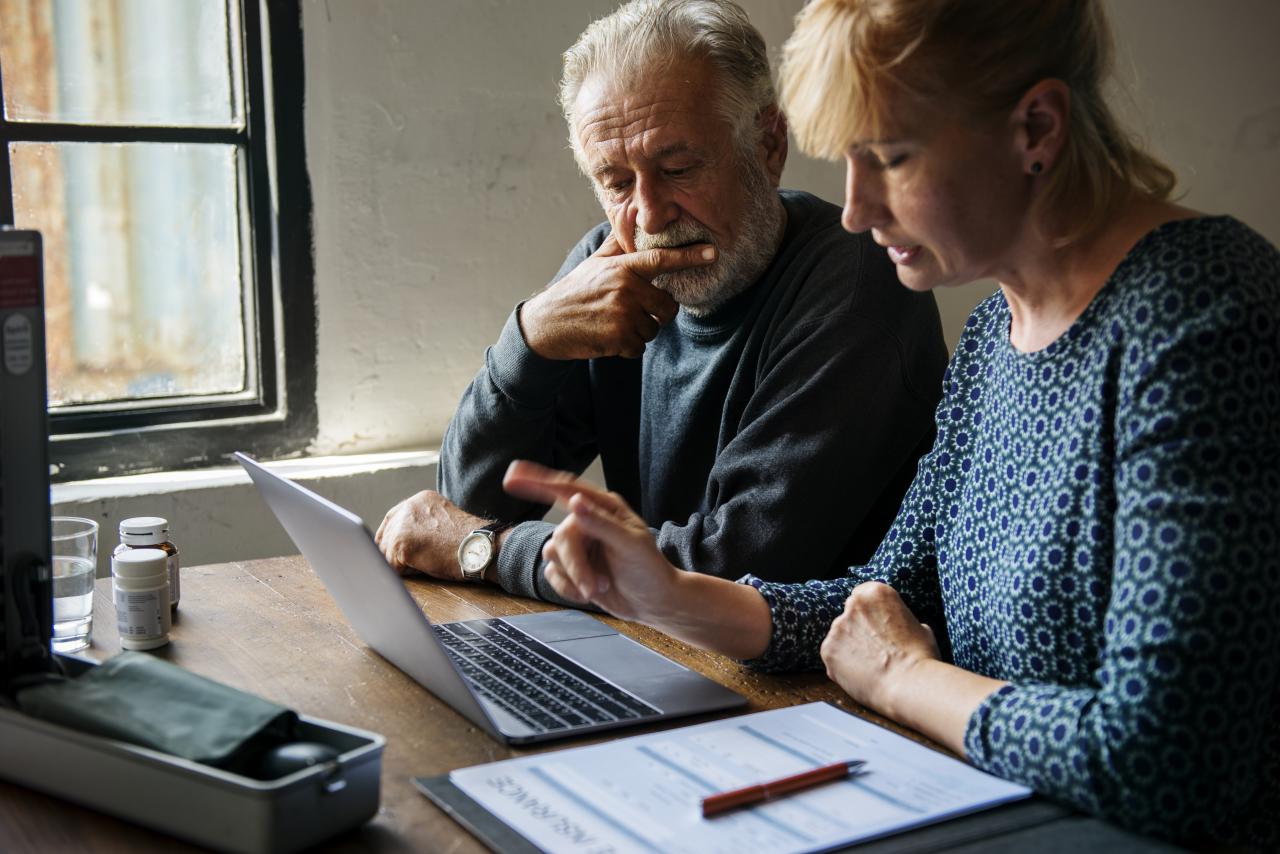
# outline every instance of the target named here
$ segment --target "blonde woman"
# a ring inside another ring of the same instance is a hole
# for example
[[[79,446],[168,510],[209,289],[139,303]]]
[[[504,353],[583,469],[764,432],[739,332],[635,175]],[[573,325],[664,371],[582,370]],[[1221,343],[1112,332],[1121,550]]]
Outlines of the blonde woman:
[[[884,245],[905,287],[920,291],[994,277],[1000,289],[970,316],[946,376],[934,447],[922,463],[894,524],[871,561],[838,580],[779,586],[746,575],[739,583],[675,570],[655,549],[646,526],[617,497],[523,462],[512,465],[507,488],[524,495],[565,502],[572,511],[546,545],[547,576],[560,592],[769,669],[824,667],[854,699],[940,742],[983,768],[1130,827],[1187,841],[1224,841],[1273,849],[1280,841],[1280,570],[1280,252],[1232,217],[1203,215],[1168,201],[1175,177],[1120,130],[1100,95],[1112,55],[1101,2],[1076,0],[817,0],[803,10],[784,56],[783,100],[802,149],[848,163],[844,224]]]

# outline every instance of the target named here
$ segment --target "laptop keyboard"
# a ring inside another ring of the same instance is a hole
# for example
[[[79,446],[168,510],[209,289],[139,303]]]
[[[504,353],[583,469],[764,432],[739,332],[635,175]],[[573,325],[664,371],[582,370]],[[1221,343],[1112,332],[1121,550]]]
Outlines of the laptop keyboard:
[[[451,658],[480,694],[537,731],[549,731],[659,715],[658,710],[559,654],[509,623],[496,619],[432,625]]]

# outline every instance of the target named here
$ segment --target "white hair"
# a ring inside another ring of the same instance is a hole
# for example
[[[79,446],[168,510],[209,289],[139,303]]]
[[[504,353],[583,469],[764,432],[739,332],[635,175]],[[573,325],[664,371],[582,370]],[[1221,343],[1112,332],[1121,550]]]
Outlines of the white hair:
[[[714,107],[730,128],[739,153],[749,152],[757,140],[757,116],[776,101],[765,43],[740,6],[730,0],[630,0],[613,13],[592,23],[564,54],[560,99],[575,156],[581,166],[583,157],[578,139],[574,106],[583,82],[594,76],[630,88],[684,60],[703,60],[712,66],[718,85]]]

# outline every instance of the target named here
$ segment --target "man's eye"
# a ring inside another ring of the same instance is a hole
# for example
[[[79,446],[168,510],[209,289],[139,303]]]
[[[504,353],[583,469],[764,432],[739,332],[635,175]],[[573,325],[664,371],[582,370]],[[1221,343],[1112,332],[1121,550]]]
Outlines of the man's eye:
[[[616,181],[605,184],[605,189],[611,193],[617,194],[623,192],[629,188],[632,182],[628,180]]]
[[[894,168],[903,164],[908,158],[908,154],[898,154],[888,159],[888,160],[885,164],[885,168]]]
[[[671,168],[663,170],[665,175],[670,178],[679,178],[687,175],[692,171],[692,167],[683,167],[681,168]]]

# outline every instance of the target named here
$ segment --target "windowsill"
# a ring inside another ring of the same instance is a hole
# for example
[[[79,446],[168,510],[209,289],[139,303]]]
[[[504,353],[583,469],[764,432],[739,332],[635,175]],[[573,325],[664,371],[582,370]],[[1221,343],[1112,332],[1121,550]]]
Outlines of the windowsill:
[[[165,494],[248,484],[250,479],[238,464],[216,468],[174,471],[66,482],[51,485],[51,497],[54,504],[115,498]],[[303,481],[335,477],[370,475],[383,471],[431,466],[438,461],[438,450],[422,450],[292,459],[267,463],[267,468],[289,477]]]
[[[184,566],[223,563],[298,553],[297,549],[238,464],[208,469],[164,472],[61,483],[52,487],[53,513],[89,518],[99,522],[98,575],[109,575],[111,555],[118,542],[118,525],[122,519],[138,516],[159,516],[168,520]],[[435,487],[438,451],[412,451],[304,458],[267,463],[267,467],[298,481],[366,521],[369,530],[375,530],[388,509],[412,494]]]

